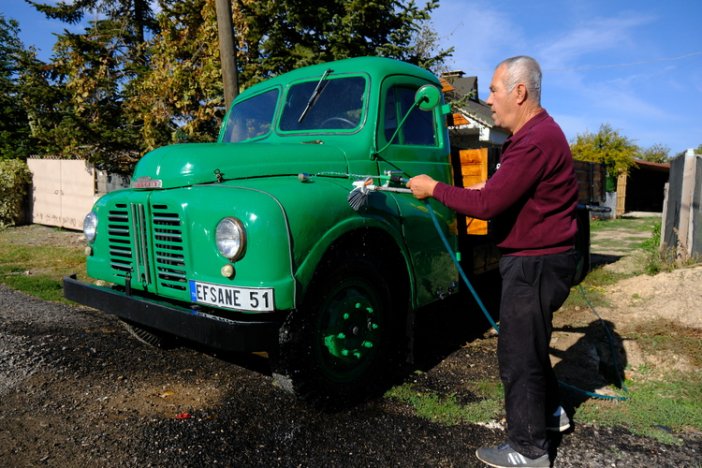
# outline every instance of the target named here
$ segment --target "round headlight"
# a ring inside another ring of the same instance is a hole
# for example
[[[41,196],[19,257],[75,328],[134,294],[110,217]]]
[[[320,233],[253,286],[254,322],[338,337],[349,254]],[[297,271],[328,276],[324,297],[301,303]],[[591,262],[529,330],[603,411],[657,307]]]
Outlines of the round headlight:
[[[83,231],[86,238],[88,242],[93,242],[96,236],[98,220],[97,215],[91,211],[85,216],[83,226]]]
[[[216,244],[219,252],[224,256],[234,261],[244,255],[246,241],[245,232],[242,223],[238,219],[232,218],[223,218],[218,224],[216,230]]]

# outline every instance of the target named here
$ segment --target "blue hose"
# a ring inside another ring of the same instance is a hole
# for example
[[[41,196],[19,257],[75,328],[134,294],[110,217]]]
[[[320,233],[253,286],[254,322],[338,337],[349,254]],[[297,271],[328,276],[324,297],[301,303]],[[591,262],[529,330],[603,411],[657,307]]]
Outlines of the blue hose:
[[[485,317],[491,325],[494,330],[499,334],[499,328],[487,310],[473,286],[467,277],[447,239],[430,204],[425,200],[426,207],[438,234],[458,271],[464,283],[467,287],[476,301]],[[560,386],[580,393],[593,398],[608,400],[614,400],[621,401],[628,400],[628,397],[603,395],[585,390],[560,381],[559,382]],[[594,308],[588,299],[581,285],[579,289],[591,310],[598,318],[605,328],[608,338],[615,369],[618,368],[613,342],[613,338],[609,329]],[[624,391],[628,392],[627,388],[620,380],[618,384]]]
[[[468,288],[486,318],[496,332],[499,333],[499,327],[490,315],[474,287],[467,277],[442,230],[436,215],[431,206],[428,202],[425,202],[427,208],[434,225],[444,245],[459,273],[464,283]]]

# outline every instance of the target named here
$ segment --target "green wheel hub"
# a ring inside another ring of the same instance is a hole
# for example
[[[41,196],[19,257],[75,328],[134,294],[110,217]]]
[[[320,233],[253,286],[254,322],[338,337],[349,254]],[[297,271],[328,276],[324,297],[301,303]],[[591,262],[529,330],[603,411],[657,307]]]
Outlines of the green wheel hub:
[[[318,329],[319,348],[321,369],[334,381],[346,381],[354,378],[373,362],[381,346],[383,308],[371,284],[364,280],[352,280],[345,281],[332,290],[323,302]]]
[[[334,303],[329,310],[330,318],[330,327],[324,331],[324,344],[330,355],[341,361],[352,365],[363,359],[367,354],[371,353],[378,343],[380,325],[378,324],[374,315],[375,310],[369,302],[363,298],[349,298]]]

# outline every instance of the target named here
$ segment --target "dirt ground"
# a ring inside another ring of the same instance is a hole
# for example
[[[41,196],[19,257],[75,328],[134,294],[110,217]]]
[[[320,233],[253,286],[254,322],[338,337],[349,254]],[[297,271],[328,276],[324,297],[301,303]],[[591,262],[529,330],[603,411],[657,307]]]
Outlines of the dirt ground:
[[[621,368],[627,367],[627,378],[640,377],[637,373],[639,369],[646,369],[647,374],[658,376],[672,370],[689,371],[697,368],[685,354],[672,354],[665,350],[655,353],[650,350],[643,352],[636,340],[628,338],[643,327],[680,327],[689,333],[702,339],[702,310],[699,306],[702,301],[702,265],[696,265],[654,275],[640,274],[644,271],[645,255],[641,250],[633,250],[627,246],[632,244],[632,240],[644,240],[649,237],[649,233],[637,233],[625,230],[607,229],[592,236],[593,262],[614,273],[637,275],[622,280],[599,291],[606,301],[606,305],[596,305],[592,311],[587,306],[559,311],[554,320],[555,332],[552,340],[554,365],[565,378],[570,378],[592,389],[598,390],[598,384],[606,384],[605,379],[601,379],[602,367],[617,365]],[[618,362],[613,363],[609,346],[601,330],[593,330],[593,326],[600,327],[601,323],[592,312],[596,313],[609,327],[621,351]],[[586,382],[582,376],[597,376],[594,381]],[[571,294],[582,294],[578,289]],[[568,356],[564,360],[558,356]]]
[[[254,355],[224,355],[188,346],[162,352],[136,342],[114,318],[86,308],[47,303],[0,286],[0,458],[5,466],[263,466],[393,466],[464,467],[479,466],[473,455],[477,446],[500,443],[504,437],[502,420],[482,425],[463,424],[447,425],[419,417],[410,405],[387,396],[332,415],[306,407],[274,386],[265,357]],[[418,391],[428,390],[440,396],[453,396],[460,404],[477,400],[468,383],[497,376],[496,339],[477,312],[471,316],[467,298],[457,298],[418,316],[415,370],[406,377]],[[639,326],[662,320],[692,330],[702,330],[699,306],[702,265],[650,277],[638,276],[607,287],[603,293],[609,304],[596,306],[596,312],[608,323],[621,348],[619,368],[626,364],[631,373],[640,367],[689,369],[693,365],[684,357],[644,352],[630,336]],[[699,467],[702,456],[702,433],[681,434],[682,446],[669,446],[648,438],[634,435],[622,428],[601,428],[576,423],[576,428],[559,442],[555,467],[638,466]],[[606,370],[612,363],[601,323],[583,306],[557,312],[554,326],[553,359],[558,377],[582,388],[603,393],[612,381]],[[617,271],[638,271],[642,260],[629,252],[598,248],[598,238],[593,236],[594,259]],[[30,226],[19,234],[26,239],[36,234],[36,242],[80,243],[80,234]],[[483,298],[490,311],[493,305],[489,295]],[[607,238],[632,234],[607,232]]]

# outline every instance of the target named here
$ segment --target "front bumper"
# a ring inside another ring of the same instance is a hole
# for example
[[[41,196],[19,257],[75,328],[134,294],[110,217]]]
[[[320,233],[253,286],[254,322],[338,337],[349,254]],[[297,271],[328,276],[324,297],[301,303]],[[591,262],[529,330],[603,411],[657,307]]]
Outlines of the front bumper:
[[[237,351],[241,352],[266,351],[274,348],[278,342],[278,332],[285,314],[268,314],[249,317],[245,316],[235,319],[227,318],[142,296],[132,295],[113,289],[80,282],[73,276],[63,278],[65,297],[70,300],[102,311],[140,325],[225,351]]]

